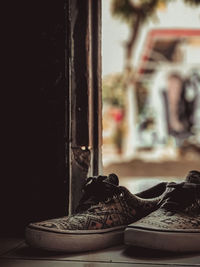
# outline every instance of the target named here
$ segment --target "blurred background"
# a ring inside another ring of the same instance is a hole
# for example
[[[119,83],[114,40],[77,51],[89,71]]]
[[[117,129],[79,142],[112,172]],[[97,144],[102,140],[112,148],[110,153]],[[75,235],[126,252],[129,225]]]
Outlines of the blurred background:
[[[186,175],[190,169],[200,169],[200,0],[176,0],[172,1],[166,0],[102,0],[102,46],[103,119],[103,159],[104,173],[114,172],[118,174],[123,184],[129,186],[132,181],[142,181],[148,186],[148,181],[169,180],[175,180]]]

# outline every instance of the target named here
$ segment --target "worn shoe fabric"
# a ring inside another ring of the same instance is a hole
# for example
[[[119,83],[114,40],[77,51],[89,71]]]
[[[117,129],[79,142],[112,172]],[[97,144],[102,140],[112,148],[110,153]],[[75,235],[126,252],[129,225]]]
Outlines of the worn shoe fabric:
[[[186,178],[186,181],[178,184],[174,183],[169,183],[165,194],[160,202],[159,201],[160,208],[150,214],[149,215],[130,225],[126,228],[124,238],[125,244],[129,245],[140,246],[148,248],[158,249],[170,251],[179,251],[183,252],[190,251],[200,251],[200,172],[196,171],[191,171]]]
[[[137,196],[132,194],[124,187],[117,185],[119,184],[118,177],[114,174],[107,176],[101,176],[88,178],[84,187],[84,194],[77,209],[77,212],[73,215],[30,224],[26,229],[26,241],[29,245],[47,250],[64,251],[85,251],[103,248],[123,242],[123,236],[125,227],[129,224],[147,215],[156,208],[162,194],[166,188],[166,183],[162,183],[149,190],[142,192]],[[141,198],[144,195],[146,199]]]

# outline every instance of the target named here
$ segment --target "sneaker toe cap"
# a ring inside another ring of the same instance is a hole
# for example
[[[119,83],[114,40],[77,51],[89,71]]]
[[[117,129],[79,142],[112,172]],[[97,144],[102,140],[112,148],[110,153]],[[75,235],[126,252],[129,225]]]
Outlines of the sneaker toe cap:
[[[167,212],[166,210],[160,209],[156,211],[136,222],[130,225],[130,227],[135,228],[145,229],[154,231],[154,230],[158,231],[183,232],[200,232],[200,215],[198,216],[189,216],[188,214],[184,213],[177,213]]]

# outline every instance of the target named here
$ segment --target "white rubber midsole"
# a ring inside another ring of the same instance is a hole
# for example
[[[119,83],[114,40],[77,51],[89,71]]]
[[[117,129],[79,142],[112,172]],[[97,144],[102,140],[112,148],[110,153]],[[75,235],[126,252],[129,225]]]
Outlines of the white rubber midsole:
[[[42,230],[42,231],[46,231],[58,233],[69,234],[94,234],[105,233],[119,230],[123,230],[127,227],[126,225],[122,226],[118,226],[110,228],[102,229],[84,230],[64,230],[55,228],[48,228],[44,226],[31,224],[28,227],[28,228]]]
[[[183,252],[200,251],[200,233],[191,232],[178,232],[154,231],[136,228],[127,227],[125,231],[124,236],[124,241],[126,245],[129,245],[143,247],[152,249],[156,249],[168,251],[179,252]]]
[[[38,248],[52,251],[75,252],[94,250],[105,248],[110,246],[117,245],[123,242],[124,234],[124,228],[117,229],[115,230],[111,230],[107,232],[96,231],[95,233],[91,233],[87,231],[87,233],[78,233],[75,230],[75,234],[71,232],[72,233],[58,233],[49,231],[45,231],[40,229],[35,229],[27,226],[26,231],[26,241],[30,246]]]

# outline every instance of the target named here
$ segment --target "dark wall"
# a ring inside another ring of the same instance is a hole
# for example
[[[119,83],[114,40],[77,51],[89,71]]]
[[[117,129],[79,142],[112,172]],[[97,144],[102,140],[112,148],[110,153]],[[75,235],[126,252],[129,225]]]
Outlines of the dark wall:
[[[68,108],[67,101],[68,97],[67,60],[67,5],[64,0],[50,1],[43,1],[29,1],[20,5],[19,2],[5,9],[5,32],[3,38],[5,46],[3,51],[5,58],[2,86],[4,94],[2,99],[4,103],[3,108],[4,121],[2,127],[4,133],[2,150],[4,173],[2,171],[0,191],[1,200],[0,231],[4,233],[15,234],[23,233],[25,225],[30,221],[35,221],[64,215],[67,211],[68,201]]]

